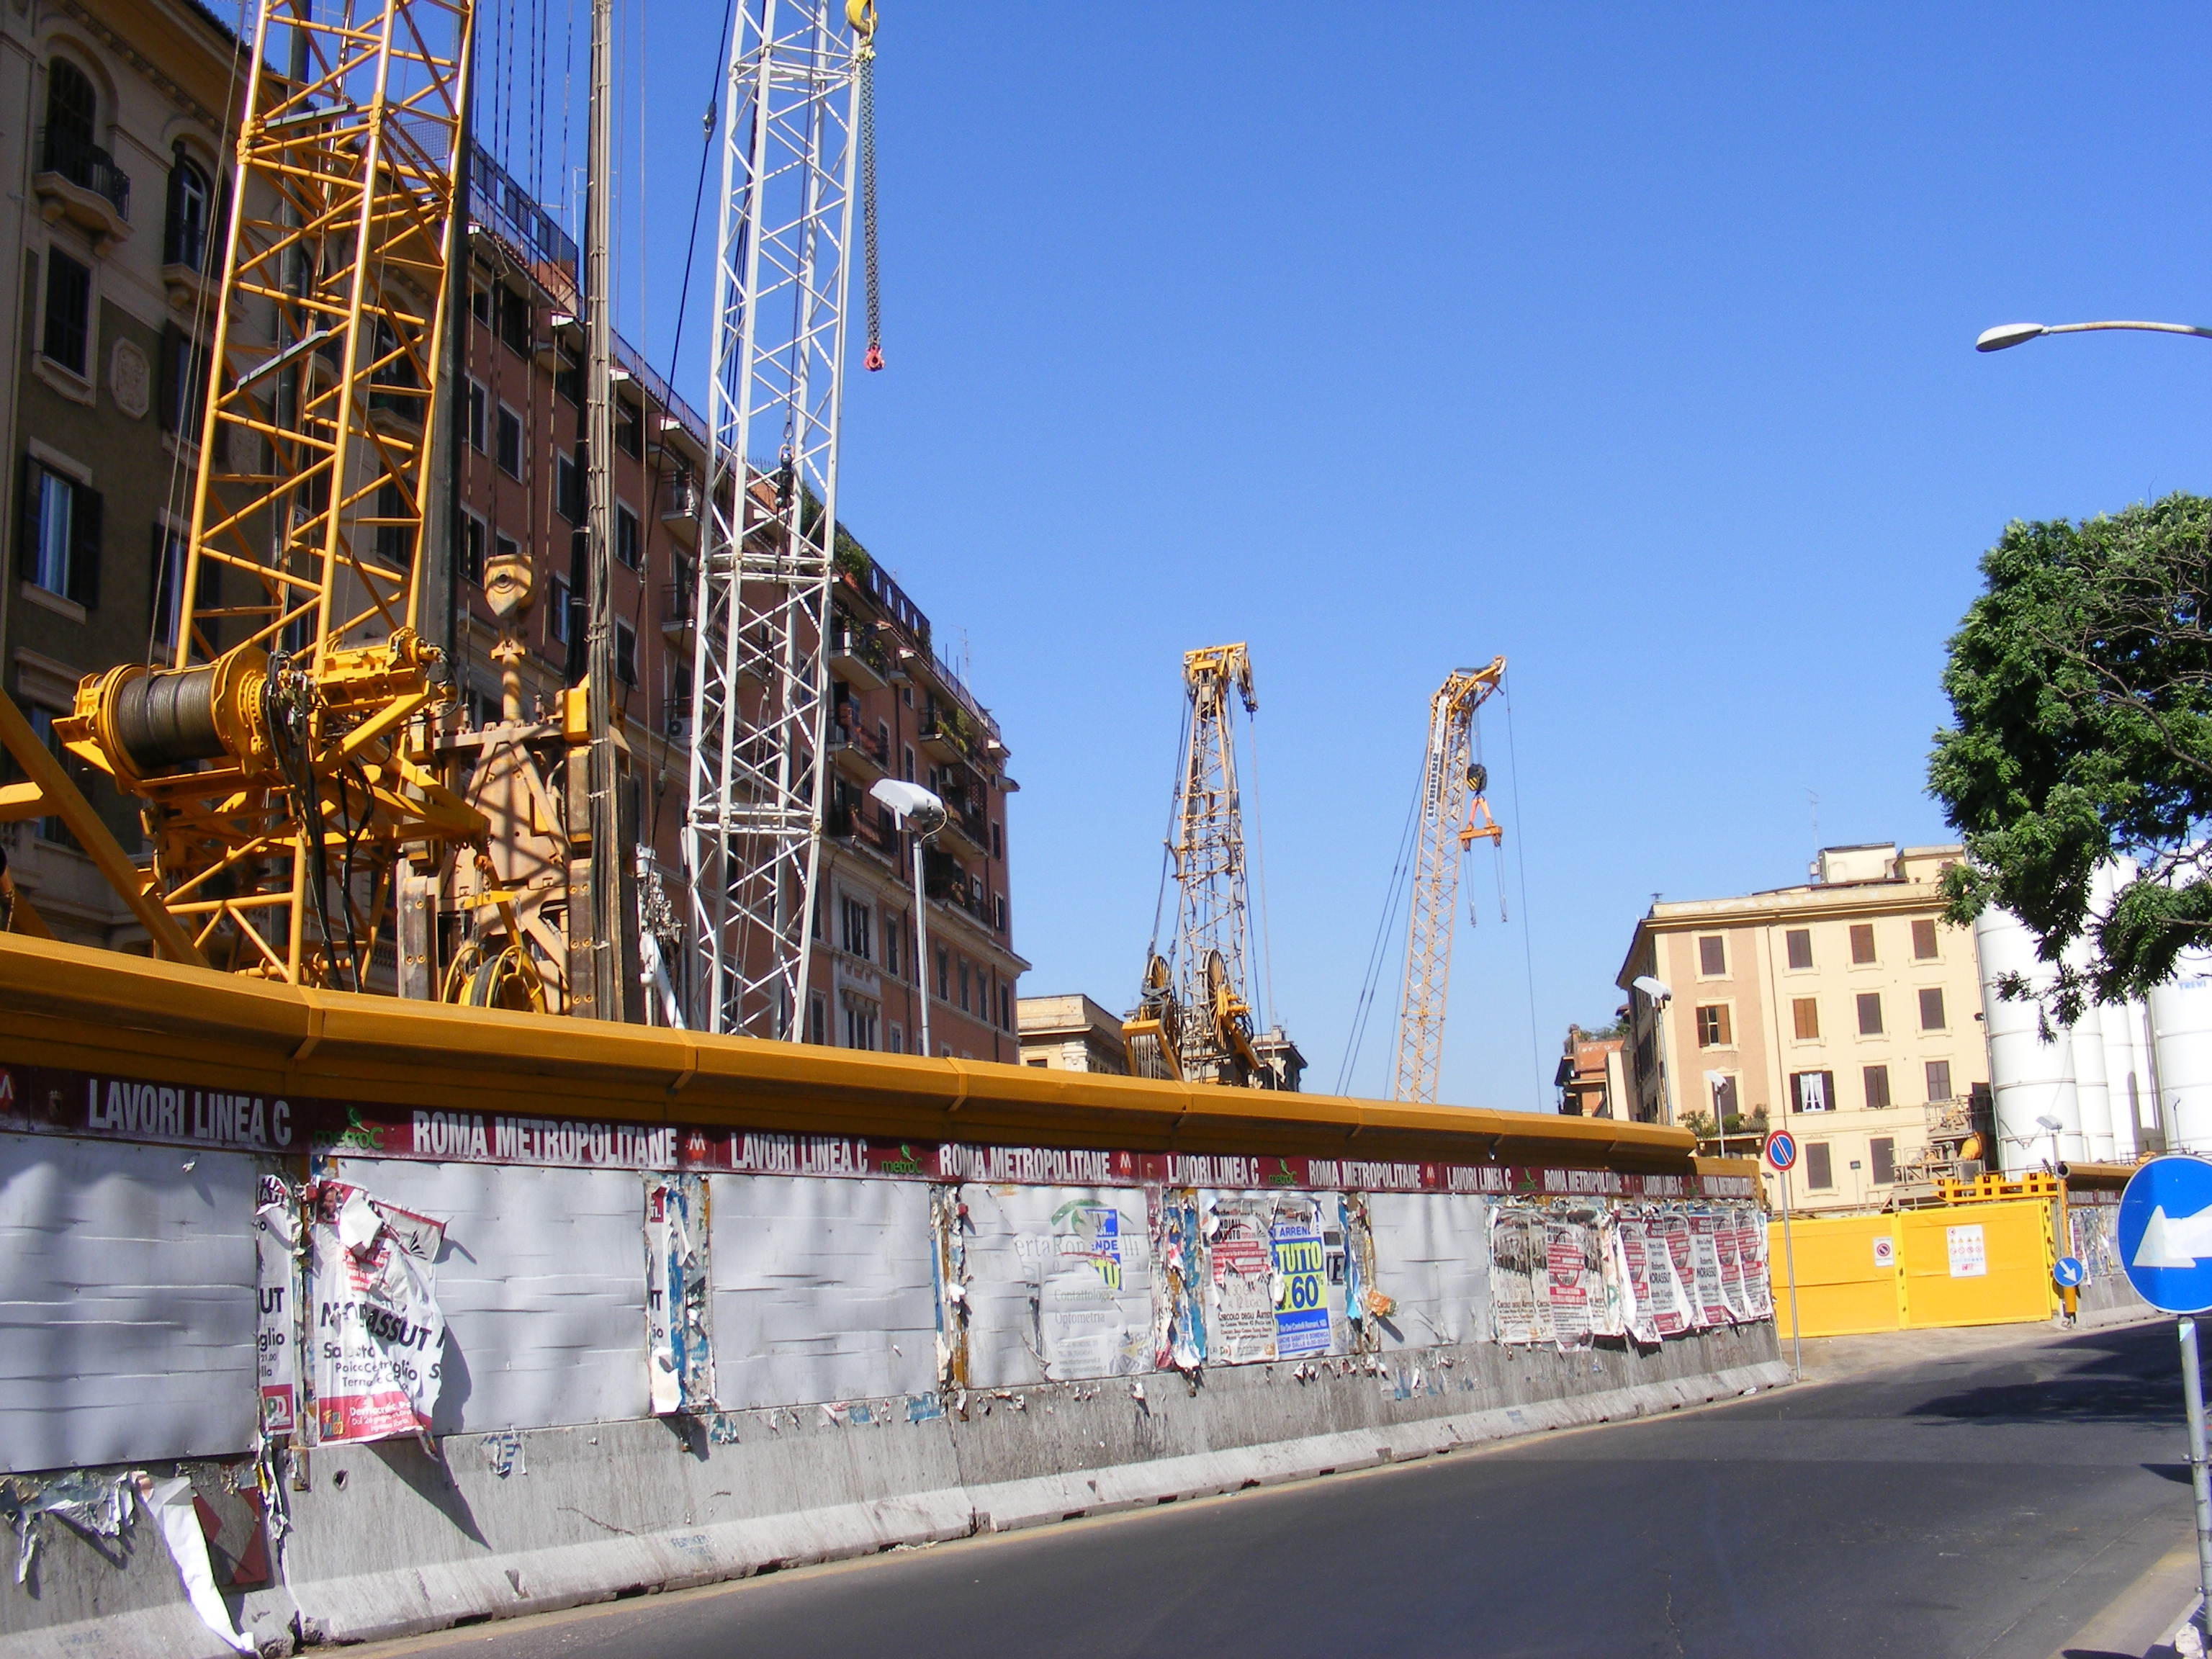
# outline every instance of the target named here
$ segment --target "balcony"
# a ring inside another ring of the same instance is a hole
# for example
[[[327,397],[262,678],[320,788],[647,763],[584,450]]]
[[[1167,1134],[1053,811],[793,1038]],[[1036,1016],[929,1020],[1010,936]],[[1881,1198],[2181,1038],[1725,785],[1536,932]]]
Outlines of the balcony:
[[[988,858],[990,852],[988,819],[966,799],[949,796],[945,799],[948,811],[945,830],[965,844],[974,859],[979,861]]]
[[[924,860],[924,890],[929,896],[973,918],[979,925],[989,927],[980,882],[964,872],[954,857],[934,848],[926,848]]]
[[[896,831],[890,825],[888,811],[865,803],[832,801],[825,809],[824,837],[847,848],[866,852],[896,865],[898,854]]]
[[[928,709],[917,731],[917,740],[933,758],[944,763],[974,763],[969,731],[966,720],[957,709],[940,706]]]
[[[686,638],[691,634],[696,596],[695,585],[687,580],[664,583],[661,627],[664,635],[672,642]]]
[[[883,737],[842,722],[831,722],[828,732],[828,747],[831,760],[865,787],[889,774],[889,744]]]
[[[76,134],[49,126],[42,130],[39,167],[31,182],[40,202],[41,217],[49,224],[67,219],[92,234],[95,252],[104,257],[112,246],[130,235],[129,209],[131,182],[109,153]]]
[[[889,684],[892,667],[887,651],[872,632],[854,625],[847,617],[834,617],[830,639],[829,666],[834,674],[863,690],[880,690]]]
[[[676,539],[696,547],[700,534],[703,505],[702,493],[696,475],[686,469],[665,475],[659,482],[658,511],[661,522]]]

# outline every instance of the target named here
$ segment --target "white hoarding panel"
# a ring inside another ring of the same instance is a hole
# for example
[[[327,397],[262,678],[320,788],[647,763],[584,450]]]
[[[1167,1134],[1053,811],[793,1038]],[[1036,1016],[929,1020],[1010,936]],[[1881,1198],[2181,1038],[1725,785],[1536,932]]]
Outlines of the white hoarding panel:
[[[990,1388],[1138,1374],[1151,1370],[1154,1312],[1146,1199],[1140,1189],[968,1185],[959,1190],[969,1214],[966,1259],[969,1275],[969,1379],[972,1387]]]
[[[1468,1194],[1370,1194],[1367,1201],[1380,1289],[1395,1303],[1395,1309],[1376,1324],[1385,1349],[1487,1340],[1492,1333],[1488,1251],[1488,1215],[1492,1200]]]
[[[718,1391],[726,1407],[741,1408],[919,1395],[934,1389],[936,1308],[934,1249],[926,1182],[718,1174],[709,1176],[714,1350]]]
[[[27,1471],[247,1451],[257,1437],[255,1167],[246,1155],[0,1133],[0,1469]]]
[[[329,1161],[331,1177],[362,1188],[375,1200],[444,1222],[444,1241],[434,1265],[436,1297],[447,1325],[443,1377],[432,1414],[433,1432],[483,1431],[615,1420],[649,1415],[642,1195],[637,1173],[625,1170],[574,1170],[344,1158]]]

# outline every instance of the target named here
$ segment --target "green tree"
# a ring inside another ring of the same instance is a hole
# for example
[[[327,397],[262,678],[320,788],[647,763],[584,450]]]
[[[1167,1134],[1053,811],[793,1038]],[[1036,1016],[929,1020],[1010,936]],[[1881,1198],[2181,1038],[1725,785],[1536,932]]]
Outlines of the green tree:
[[[1981,562],[1986,586],[1952,640],[1943,679],[1955,724],[1936,734],[1929,786],[1964,842],[1968,860],[1944,877],[1950,919],[1965,924],[1992,902],[2014,912],[2040,939],[2039,954],[2055,967],[2043,992],[2045,1018],[2071,1024],[2088,1001],[2119,1001],[2168,979],[2183,949],[2212,941],[2212,852],[2203,821],[2212,811],[2212,500],[2180,493],[2087,521],[2013,522]],[[2094,872],[2115,855],[2136,860],[2139,871],[2100,915],[2092,904]],[[2081,939],[2090,945],[2086,968],[2062,964],[2062,953]],[[2018,975],[2006,975],[1999,988],[2009,999],[2036,994]]]

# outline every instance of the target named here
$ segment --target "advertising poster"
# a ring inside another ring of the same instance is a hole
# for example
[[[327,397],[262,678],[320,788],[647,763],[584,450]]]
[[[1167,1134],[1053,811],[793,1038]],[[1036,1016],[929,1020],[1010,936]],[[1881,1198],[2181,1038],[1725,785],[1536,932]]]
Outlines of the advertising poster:
[[[1648,1229],[1644,1218],[1624,1213],[1618,1217],[1612,1234],[1624,1295],[1623,1319],[1627,1334],[1641,1346],[1654,1346],[1662,1340],[1654,1315],[1654,1297]]]
[[[1543,1224],[1546,1268],[1545,1279],[1554,1340],[1562,1350],[1589,1347],[1591,1339],[1591,1306],[1597,1278],[1592,1246],[1593,1230],[1571,1220],[1547,1217]]]
[[[298,1428],[298,1310],[295,1256],[300,1226],[296,1196],[281,1176],[262,1176],[254,1225],[258,1300],[256,1344],[260,1433],[270,1438],[289,1438]]]
[[[1548,1288],[1549,1267],[1543,1214],[1533,1210],[1502,1206],[1492,1212],[1490,1224],[1492,1297],[1496,1340],[1506,1344],[1534,1344],[1553,1340],[1553,1333]]]
[[[1271,1226],[1271,1243],[1276,1280],[1275,1316],[1277,1358],[1286,1359],[1330,1352],[1331,1331],[1328,1274],[1322,1233],[1316,1206],[1299,1204],[1285,1206]]]
[[[1097,1188],[1066,1197],[1054,1207],[1035,1269],[1038,1296],[1037,1331],[1044,1377],[1051,1381],[1133,1374],[1146,1368],[1146,1239],[1136,1231],[1135,1195]]]
[[[1729,1313],[1723,1291],[1716,1218],[1709,1209],[1693,1212],[1687,1221],[1692,1261],[1692,1289],[1698,1324],[1705,1328],[1729,1323]]]
[[[1737,1206],[1720,1206],[1714,1214],[1714,1237],[1718,1262],[1721,1297],[1729,1322],[1745,1322],[1750,1318],[1742,1261],[1742,1218]]]
[[[1276,1356],[1273,1273],[1268,1246],[1260,1228],[1246,1218],[1225,1219],[1211,1244],[1212,1356],[1217,1363],[1236,1364],[1273,1360]]]
[[[1209,1286],[1198,1195],[1188,1188],[1167,1188],[1152,1198],[1149,1214],[1154,1261],[1158,1264],[1153,1341],[1155,1367],[1163,1370],[1195,1370],[1207,1361],[1206,1301]]]
[[[377,1203],[362,1189],[332,1180],[311,1187],[310,1249],[313,1299],[309,1334],[317,1436],[320,1442],[362,1441],[427,1431],[442,1377],[445,1322],[434,1297],[433,1264],[443,1240],[443,1223]]]

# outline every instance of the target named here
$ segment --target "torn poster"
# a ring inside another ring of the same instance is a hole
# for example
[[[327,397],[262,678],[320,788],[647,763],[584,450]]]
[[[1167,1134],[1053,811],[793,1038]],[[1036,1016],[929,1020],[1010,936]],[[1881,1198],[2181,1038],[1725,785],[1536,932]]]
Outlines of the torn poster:
[[[1734,1206],[1740,1222],[1740,1255],[1746,1287],[1747,1305],[1752,1320],[1771,1319],[1773,1313],[1765,1218],[1760,1208],[1754,1205]]]
[[[1650,1218],[1645,1222],[1655,1321],[1662,1337],[1682,1334],[1700,1324],[1692,1291],[1694,1277],[1692,1242],[1687,1218],[1678,1212],[1663,1212]]]
[[[280,1176],[263,1175],[260,1181],[254,1229],[257,1259],[258,1313],[256,1338],[260,1432],[265,1437],[281,1439],[291,1437],[298,1426],[298,1296],[297,1249],[300,1231],[298,1196]]]
[[[1348,1193],[1340,1195],[1338,1208],[1342,1244],[1339,1245],[1325,1232],[1332,1308],[1340,1297],[1344,1328],[1331,1351],[1350,1353],[1380,1352],[1383,1342],[1381,1323],[1396,1311],[1395,1302],[1382,1293],[1378,1285],[1377,1255],[1369,1200],[1364,1194]]]
[[[1647,1346],[1658,1345],[1662,1336],[1655,1316],[1653,1278],[1651,1271],[1651,1248],[1646,1220],[1641,1216],[1622,1213],[1616,1216],[1611,1234],[1624,1293],[1623,1319],[1626,1334],[1638,1344]]]
[[[444,1223],[374,1201],[362,1188],[326,1179],[309,1187],[313,1325],[312,1376],[317,1436],[319,1442],[360,1441],[428,1431],[442,1379],[445,1322],[434,1296],[434,1261],[443,1242]]]
[[[1595,1230],[1567,1217],[1548,1217],[1544,1220],[1545,1285],[1550,1306],[1553,1338],[1561,1351],[1589,1347],[1591,1339],[1591,1306],[1596,1289],[1597,1267]]]
[[[1197,1194],[1190,1188],[1164,1188],[1152,1195],[1148,1212],[1155,1268],[1154,1364],[1158,1368],[1195,1372],[1207,1358],[1205,1297],[1209,1278],[1200,1221],[1200,1203]]]
[[[967,1262],[967,1236],[972,1229],[966,1206],[955,1187],[930,1188],[932,1228],[935,1247],[934,1274],[937,1295],[936,1356],[939,1389],[948,1395],[967,1388],[969,1373],[969,1275]]]
[[[1589,1223],[1590,1242],[1597,1260],[1590,1310],[1590,1327],[1593,1336],[1611,1338],[1626,1335],[1630,1297],[1618,1245],[1619,1215],[1607,1212]]]
[[[706,1176],[696,1173],[673,1176],[647,1173],[644,1179],[647,1360],[651,1408],[655,1416],[714,1410],[715,1384],[710,1320],[708,1193]]]
[[[1264,1199],[1253,1205],[1227,1205],[1216,1194],[1208,1206],[1208,1254],[1212,1280],[1209,1346],[1217,1363],[1236,1364],[1273,1360],[1276,1356],[1275,1296],[1266,1218]]]
[[[1216,1191],[1203,1195],[1212,1287],[1209,1348],[1215,1363],[1249,1363],[1329,1353],[1348,1330],[1345,1316],[1345,1285],[1330,1281],[1328,1234],[1338,1233],[1337,1249],[1342,1249],[1341,1215],[1337,1195],[1297,1192],[1233,1193]]]
[[[1043,1237],[1023,1241],[1024,1252],[1036,1251],[1036,1338],[1044,1377],[1055,1381],[1133,1374],[1151,1368],[1145,1314],[1150,1304],[1148,1237],[1138,1225],[1139,1195],[1108,1188],[1060,1193]]]
[[[1692,1245],[1694,1304],[1700,1326],[1711,1327],[1730,1323],[1730,1314],[1723,1291],[1721,1263],[1718,1249],[1717,1218],[1709,1209],[1693,1211],[1686,1222]]]
[[[112,1542],[120,1538],[129,1521],[128,1476],[102,1476],[78,1471],[53,1477],[37,1487],[18,1492],[17,1478],[0,1483],[0,1512],[17,1534],[19,1543],[15,1582],[23,1583],[38,1547],[43,1540],[46,1516],[52,1515],[86,1534]]]
[[[137,1478],[141,1502],[161,1533],[194,1612],[209,1629],[236,1651],[252,1655],[257,1650],[252,1639],[238,1632],[214,1580],[204,1534],[196,1509],[191,1482],[183,1475],[158,1482],[143,1474]]]
[[[1496,1340],[1508,1345],[1535,1344],[1552,1340],[1554,1335],[1549,1293],[1546,1218],[1540,1212],[1517,1206],[1499,1206],[1488,1218],[1492,1314]]]

